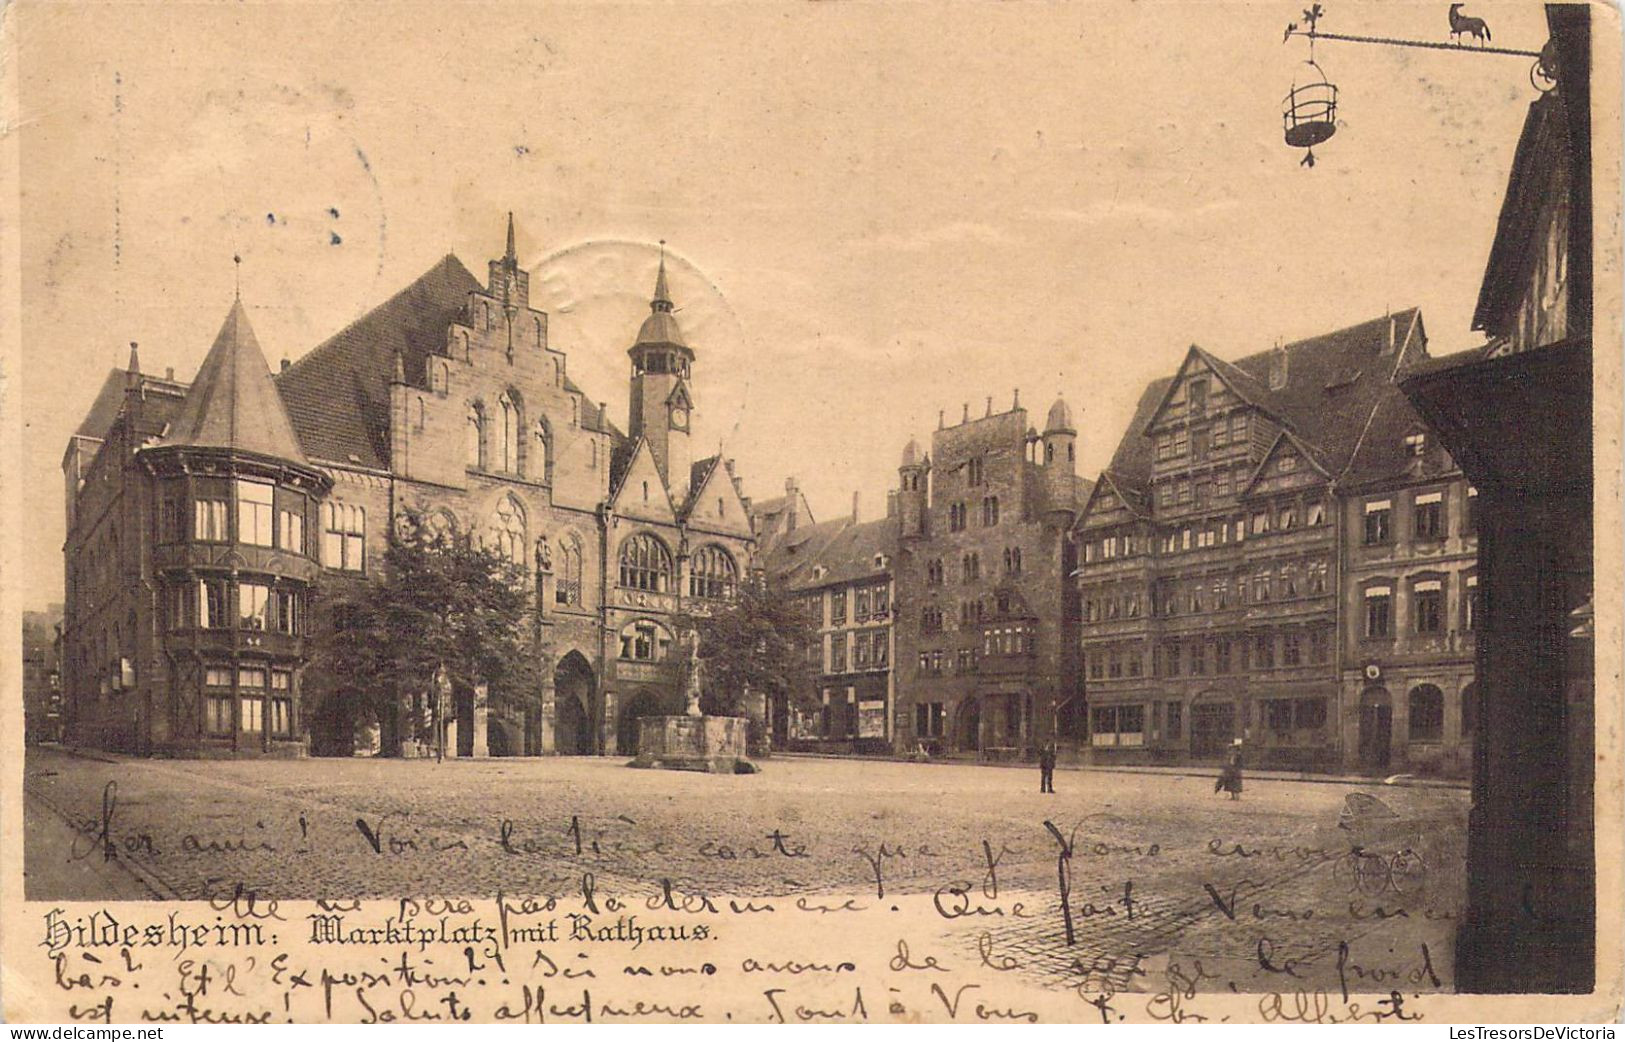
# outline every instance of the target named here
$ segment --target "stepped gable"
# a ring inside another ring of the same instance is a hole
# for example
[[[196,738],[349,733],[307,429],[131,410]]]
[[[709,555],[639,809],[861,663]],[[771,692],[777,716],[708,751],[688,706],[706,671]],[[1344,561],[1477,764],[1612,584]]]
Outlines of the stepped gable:
[[[221,329],[160,445],[168,447],[203,447],[229,449],[308,464],[242,304],[235,300]]]

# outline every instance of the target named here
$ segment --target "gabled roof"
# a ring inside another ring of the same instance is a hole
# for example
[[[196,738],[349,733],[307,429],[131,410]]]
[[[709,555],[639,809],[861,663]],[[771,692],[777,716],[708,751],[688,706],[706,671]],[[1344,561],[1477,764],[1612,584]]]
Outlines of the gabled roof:
[[[637,474],[642,473],[658,493],[658,504],[652,501],[648,506],[663,504],[665,510],[656,510],[656,513],[668,515],[674,521],[678,516],[677,505],[672,502],[666,482],[661,479],[652,449],[646,439],[640,437],[627,448],[624,462],[618,480],[611,484],[608,500],[611,509],[616,507],[626,486],[631,484]],[[645,506],[640,500],[632,510]]]
[[[1414,415],[1393,381],[1397,370],[1425,358],[1426,335],[1419,309],[1413,308],[1227,362],[1196,346],[1191,349],[1245,400],[1282,425],[1317,465],[1339,480],[1362,481],[1391,466],[1389,441],[1402,447],[1402,437],[1391,437],[1391,425],[1404,426]],[[1144,432],[1171,392],[1173,376],[1149,382],[1106,471],[1126,502],[1137,495],[1142,510],[1152,470],[1154,444]],[[1279,350],[1285,354],[1286,384],[1273,390],[1269,384],[1270,367]]]
[[[1090,514],[1099,495],[1107,493],[1114,493],[1126,509],[1137,518],[1148,517],[1145,500],[1140,489],[1125,489],[1120,486],[1109,471],[1103,471],[1089,492],[1080,509],[1079,524]]]
[[[808,589],[890,575],[899,534],[897,518],[886,518],[856,523],[845,516],[823,524],[799,527],[771,557],[767,566],[769,577],[791,589]],[[886,563],[880,567],[875,566],[876,555],[884,555]]]
[[[426,382],[426,358],[445,351],[447,326],[461,319],[470,294],[486,289],[456,256],[447,254],[423,275],[306,354],[275,380],[305,451],[315,458],[385,469],[390,466],[389,391],[398,354],[407,383],[420,386]],[[563,387],[582,398],[581,427],[609,433],[617,444],[624,438],[599,407],[566,376]]]
[[[235,301],[160,445],[234,449],[297,462],[308,462],[274,383],[268,365],[240,301]]]
[[[1277,436],[1251,473],[1242,489],[1236,493],[1238,497],[1247,495],[1265,472],[1272,461],[1280,455],[1282,445],[1289,445],[1315,469],[1324,479],[1331,480],[1333,476],[1323,463],[1318,459],[1318,454],[1288,430],[1283,429]]]
[[[276,382],[305,450],[313,457],[379,468],[389,467],[389,389],[397,353],[401,354],[407,381],[422,382],[426,357],[444,350],[447,326],[459,316],[470,293],[484,288],[455,256],[448,254],[411,284],[316,347],[279,376]]]
[[[76,436],[100,439],[105,438],[122,405],[127,374],[125,370],[114,368],[109,370],[91,406],[75,431]]]
[[[1529,244],[1542,209],[1541,201],[1551,192],[1558,162],[1563,158],[1567,130],[1562,91],[1553,91],[1531,102],[1512,162],[1494,237],[1470,328],[1500,334],[1507,313],[1516,306],[1523,292],[1523,276],[1533,252]]]
[[[786,533],[769,548],[758,553],[758,557],[769,580],[792,587],[812,585],[811,572],[825,546],[852,522],[848,515],[827,522],[801,524],[793,531]]]

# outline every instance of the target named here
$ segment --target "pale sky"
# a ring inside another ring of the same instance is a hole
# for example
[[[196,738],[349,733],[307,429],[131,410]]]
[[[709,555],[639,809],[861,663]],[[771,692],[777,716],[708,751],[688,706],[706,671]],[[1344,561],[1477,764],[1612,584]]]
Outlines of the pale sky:
[[[1080,417],[1080,472],[1092,477],[1109,458],[1146,381],[1171,371],[1193,341],[1227,358],[1420,305],[1436,355],[1482,343],[1468,328],[1518,132],[1533,97],[1527,59],[1322,42],[1316,57],[1341,90],[1343,124],[1309,171],[1282,141],[1280,103],[1307,54],[1281,34],[1303,3],[1043,3],[907,4],[355,5],[26,6],[20,14],[22,239],[23,607],[61,600],[62,451],[109,368],[124,365],[132,339],[148,372],[192,376],[232,301],[234,253],[242,255],[242,297],[270,361],[301,355],[453,251],[481,279],[514,210],[521,257],[574,378],[625,427],[627,346],[646,312],[659,238],[670,242],[679,317],[695,350],[698,440],[736,458],[749,495],[769,497],[795,475],[821,520],[846,512],[858,490],[866,519],[880,515],[904,442],[962,414],[1007,409],[1016,388],[1037,425],[1059,391]],[[1323,30],[1444,41],[1446,4],[1333,2]],[[1538,51],[1546,37],[1541,5],[1473,3],[1501,46]]]

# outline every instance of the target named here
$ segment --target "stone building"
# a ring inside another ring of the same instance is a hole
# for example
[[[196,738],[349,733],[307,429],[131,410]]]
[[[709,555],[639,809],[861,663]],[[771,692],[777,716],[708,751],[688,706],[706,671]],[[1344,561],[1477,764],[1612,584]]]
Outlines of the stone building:
[[[891,516],[871,522],[859,522],[855,497],[853,515],[818,524],[793,524],[774,541],[772,552],[761,555],[770,583],[799,602],[817,636],[807,649],[812,713],[775,703],[770,714],[775,747],[833,752],[881,752],[890,750],[892,710],[895,703],[894,604],[893,568],[898,542],[897,518]],[[787,500],[793,504],[798,494],[791,483]],[[792,504],[788,516],[793,520],[801,509]]]
[[[1175,375],[1152,382],[1078,522],[1080,627],[1089,710],[1089,747],[1096,762],[1181,762],[1219,759],[1240,741],[1250,762],[1263,766],[1326,768],[1357,763],[1364,747],[1370,767],[1399,764],[1443,770],[1460,761],[1460,691],[1472,682],[1470,617],[1471,537],[1465,530],[1467,490],[1448,455],[1435,446],[1392,382],[1398,367],[1427,352],[1421,315],[1413,310],[1229,362],[1193,345]],[[1419,688],[1417,722],[1374,686],[1382,677]],[[1368,509],[1374,536],[1364,536]]]
[[[1032,428],[1018,398],[1010,410],[995,414],[989,397],[984,417],[971,419],[968,406],[959,425],[938,424],[928,454],[912,439],[903,451],[894,501],[899,543],[895,566],[897,617],[895,626],[896,696],[891,738],[896,751],[976,755],[988,758],[1023,758],[1075,719],[1081,695],[1076,664],[1074,589],[1066,579],[1075,564],[1068,532],[1092,485],[1075,474],[1076,430],[1069,407],[1058,399],[1050,409],[1043,434]]]
[[[82,430],[72,438],[63,464],[69,492],[63,665],[66,738],[71,742],[143,754],[236,755],[296,755],[304,750],[300,701],[307,658],[306,607],[319,570],[311,540],[331,479],[303,454],[241,303],[234,302],[191,387],[143,376],[133,345],[121,403],[98,435]],[[89,419],[101,419],[101,400]]]
[[[1462,992],[1590,992],[1597,983],[1595,796],[1595,693],[1593,401],[1593,222],[1590,101],[1592,7],[1554,3],[1546,8],[1550,36],[1540,63],[1555,85],[1531,104],[1517,145],[1472,324],[1491,339],[1483,352],[1416,363],[1403,374],[1403,389],[1477,488],[1479,606],[1476,698],[1466,703],[1475,717],[1468,838],[1466,904],[1455,943],[1457,984]]]
[[[649,312],[629,347],[631,415],[625,434],[567,374],[567,356],[549,340],[546,313],[530,306],[528,274],[518,265],[510,217],[507,249],[481,283],[451,256],[272,378],[239,303],[192,386],[142,377],[132,364],[121,404],[98,401],[64,459],[69,492],[68,633],[82,664],[70,674],[70,698],[80,706],[78,739],[93,745],[116,741],[143,751],[267,753],[348,752],[358,727],[376,723],[385,752],[414,752],[398,720],[358,721],[350,694],[310,667],[302,604],[312,582],[334,589],[376,578],[388,532],[409,512],[483,541],[534,576],[546,678],[541,691],[514,697],[524,709],[492,715],[485,688],[455,691],[445,724],[448,749],[459,755],[626,752],[635,740],[635,717],[677,708],[670,616],[730,595],[753,550],[750,521],[730,460],[693,458],[694,354],[676,322],[662,253]],[[244,692],[263,679],[272,695],[262,720]]]

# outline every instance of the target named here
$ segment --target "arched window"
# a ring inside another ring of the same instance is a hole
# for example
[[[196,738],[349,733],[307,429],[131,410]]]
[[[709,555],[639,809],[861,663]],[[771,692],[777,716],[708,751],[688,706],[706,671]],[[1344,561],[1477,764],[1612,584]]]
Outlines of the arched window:
[[[560,541],[555,573],[555,603],[564,606],[577,606],[581,605],[582,581],[582,554],[579,542],[572,536],[565,536]]]
[[[1443,729],[1444,705],[1443,694],[1439,688],[1430,684],[1423,684],[1412,689],[1409,695],[1409,738],[1413,741],[1436,741],[1442,739]]]
[[[660,539],[648,533],[640,533],[628,537],[622,545],[619,568],[619,585],[625,588],[660,593],[669,592],[672,569],[672,557]]]
[[[467,435],[466,458],[467,466],[477,469],[485,469],[484,440],[484,432],[485,420],[483,408],[477,403],[470,408],[467,420]]]
[[[507,495],[497,506],[491,524],[496,553],[515,565],[524,566],[527,543],[523,506],[511,495]]]
[[[672,641],[671,633],[660,624],[650,620],[638,620],[627,625],[620,632],[619,657],[624,660],[646,662],[661,662],[665,660]]]
[[[722,547],[710,545],[701,548],[693,554],[690,560],[690,572],[689,593],[691,597],[715,599],[731,599],[736,591],[737,577],[737,567],[732,557]]]
[[[501,414],[501,438],[498,465],[503,472],[517,474],[522,472],[521,446],[522,412],[517,393],[506,390],[499,399]]]

